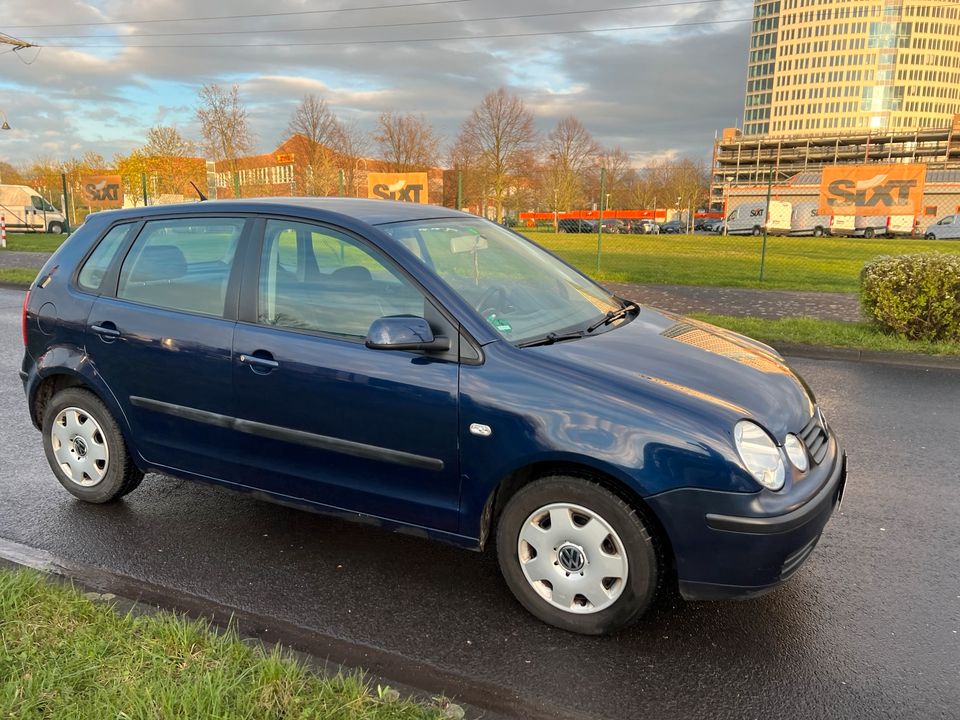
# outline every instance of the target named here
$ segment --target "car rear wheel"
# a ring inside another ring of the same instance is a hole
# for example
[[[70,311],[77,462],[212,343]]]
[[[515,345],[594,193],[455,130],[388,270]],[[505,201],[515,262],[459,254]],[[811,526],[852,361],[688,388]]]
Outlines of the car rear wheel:
[[[44,449],[49,464],[60,483],[75,497],[90,503],[106,503],[116,500],[135,489],[141,482],[143,474],[132,461],[116,422],[106,406],[90,391],[80,388],[69,388],[56,394],[48,404],[44,412],[42,426]]]
[[[824,229],[819,226],[814,228],[813,232],[813,236],[819,238],[824,236]]]
[[[931,233],[927,233],[925,236],[925,240],[930,241],[936,240],[937,239],[935,234]]]
[[[864,231],[864,238],[867,239],[873,239],[875,236],[875,232],[873,228],[866,228]]]
[[[553,475],[522,487],[509,501],[500,516],[497,531],[497,548],[500,567],[507,584],[520,603],[535,616],[548,624],[576,633],[596,635],[612,632],[638,619],[649,607],[656,593],[660,575],[656,549],[650,532],[638,512],[622,499],[600,486],[583,478]]]
[[[758,226],[754,226],[752,232],[753,236],[758,236],[762,233],[762,229]]]

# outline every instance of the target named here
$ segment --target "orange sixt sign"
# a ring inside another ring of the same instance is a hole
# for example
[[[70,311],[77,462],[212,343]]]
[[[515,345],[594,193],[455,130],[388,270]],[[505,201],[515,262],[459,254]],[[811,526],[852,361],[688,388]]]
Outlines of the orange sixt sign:
[[[89,175],[81,177],[81,203],[92,208],[118,208],[123,206],[123,200],[122,180],[120,175]]]
[[[368,197],[426,204],[428,203],[428,175],[424,172],[400,173],[385,173],[369,172],[368,177]]]
[[[900,164],[894,165],[842,166],[828,166],[823,169],[820,191],[819,215],[855,215],[860,216],[883,215],[918,215],[922,213],[926,166],[921,164]]]

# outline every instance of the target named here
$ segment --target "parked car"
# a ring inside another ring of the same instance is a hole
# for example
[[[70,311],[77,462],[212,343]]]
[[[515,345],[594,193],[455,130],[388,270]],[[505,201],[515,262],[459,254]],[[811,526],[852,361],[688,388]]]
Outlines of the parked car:
[[[667,234],[681,234],[687,232],[687,223],[676,220],[673,220],[660,224],[660,232]]]
[[[484,219],[446,208],[378,200],[303,198],[194,203],[96,213],[49,258],[24,298],[22,377],[30,416],[57,481],[78,499],[95,504],[120,500],[153,471],[255,493],[262,497],[478,550],[495,543],[503,577],[518,601],[542,621],[574,632],[600,634],[624,626],[645,613],[661,584],[674,578],[687,599],[713,599],[761,594],[790,577],[810,554],[844,492],[845,454],[808,388],[773,349],[737,334],[620,299],[527,239]],[[97,522],[123,522],[124,514],[108,513]],[[382,551],[400,563],[388,541]]]
[[[946,216],[938,221],[938,222],[927,227],[924,234],[925,239],[929,240],[948,239],[960,239],[960,214]]]
[[[711,233],[718,233],[722,231],[723,225],[723,219],[712,218],[703,223],[703,231]]]
[[[559,220],[557,224],[559,232],[566,233],[593,233],[597,232],[596,221],[581,219],[571,219],[567,218]]]
[[[659,234],[660,230],[660,226],[652,219],[639,219],[631,222],[630,227],[630,231],[635,234]]]

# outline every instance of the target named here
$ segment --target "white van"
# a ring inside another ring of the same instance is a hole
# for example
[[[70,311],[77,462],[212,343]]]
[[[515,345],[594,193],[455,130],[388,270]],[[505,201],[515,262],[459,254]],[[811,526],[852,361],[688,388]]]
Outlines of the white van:
[[[21,185],[0,185],[0,212],[8,229],[20,230],[43,231],[60,234],[68,226],[63,214],[30,187]]]
[[[919,223],[915,215],[893,215],[887,217],[886,231],[887,237],[912,237],[916,235],[916,231]]]
[[[766,221],[766,202],[760,203],[747,203],[739,206],[730,212],[724,223],[723,234],[732,235],[761,235]]]
[[[831,224],[832,216],[819,214],[819,203],[815,201],[795,204],[791,217],[791,229],[790,234],[794,236],[807,236],[820,237],[831,234]]]
[[[849,237],[859,237],[870,239],[887,234],[887,216],[864,216],[836,215],[832,218],[830,226],[833,235]]]
[[[960,239],[960,213],[944,217],[934,224],[926,228],[924,235],[925,239],[929,240],[946,239]]]

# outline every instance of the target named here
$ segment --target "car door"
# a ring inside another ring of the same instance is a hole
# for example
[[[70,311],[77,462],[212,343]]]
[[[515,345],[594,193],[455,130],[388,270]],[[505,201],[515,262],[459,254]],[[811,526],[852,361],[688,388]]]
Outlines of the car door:
[[[244,277],[240,321],[235,334],[233,372],[238,425],[251,439],[237,448],[238,458],[256,469],[260,486],[271,492],[350,511],[453,532],[458,529],[459,503],[458,409],[459,366],[456,353],[438,356],[414,352],[373,350],[363,344],[369,325],[379,317],[402,314],[426,316],[437,332],[455,332],[428,298],[395,264],[370,245],[337,228],[282,219],[267,220],[258,257],[259,275]]]
[[[939,224],[942,226],[937,229],[937,234],[939,238],[948,239],[953,239],[960,238],[960,215],[949,216],[941,220]]]
[[[231,360],[239,271],[236,261],[238,248],[252,222],[238,216],[149,219],[142,227],[114,273],[112,290],[99,296],[89,314],[86,349],[91,360],[122,407],[131,428],[136,449],[149,464],[218,478],[226,474],[222,460],[232,443],[231,433],[216,420],[232,414],[232,385]]]

